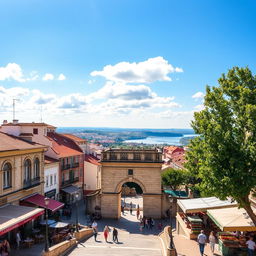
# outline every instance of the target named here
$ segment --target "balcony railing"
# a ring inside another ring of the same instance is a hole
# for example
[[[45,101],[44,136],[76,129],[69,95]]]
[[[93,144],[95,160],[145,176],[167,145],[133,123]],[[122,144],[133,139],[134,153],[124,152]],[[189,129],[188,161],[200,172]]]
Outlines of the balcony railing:
[[[26,180],[24,180],[23,183],[23,188],[28,188],[36,186],[40,184],[40,177],[37,177],[32,179]]]
[[[67,165],[62,165],[62,170],[70,169],[70,164],[65,164]]]
[[[77,163],[72,163],[71,166],[72,168],[76,168],[79,167],[79,162],[75,162]]]
[[[71,179],[63,181],[62,182],[62,186],[68,185],[74,183],[74,182],[78,182],[79,181],[79,177],[76,177]]]

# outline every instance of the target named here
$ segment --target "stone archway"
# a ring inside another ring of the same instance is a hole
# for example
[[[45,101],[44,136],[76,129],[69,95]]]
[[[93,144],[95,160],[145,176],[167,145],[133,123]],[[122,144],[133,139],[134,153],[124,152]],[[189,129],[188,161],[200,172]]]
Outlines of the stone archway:
[[[141,186],[143,193],[143,207],[144,215],[156,218],[160,218],[162,205],[161,204],[161,171],[162,161],[161,152],[155,149],[153,150],[133,150],[111,149],[102,152],[102,158],[101,162],[102,166],[101,181],[102,188],[101,199],[101,212],[103,217],[108,218],[120,218],[121,200],[121,187],[126,182],[134,182]]]

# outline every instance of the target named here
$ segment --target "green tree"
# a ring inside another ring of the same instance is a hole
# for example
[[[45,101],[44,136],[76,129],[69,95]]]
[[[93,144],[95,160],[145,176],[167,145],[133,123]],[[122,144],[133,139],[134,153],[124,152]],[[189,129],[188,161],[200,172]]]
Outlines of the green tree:
[[[188,173],[186,170],[180,169],[169,168],[165,170],[164,170],[161,175],[162,177],[162,181],[163,185],[170,187],[172,190],[176,190],[182,185],[186,185],[188,182],[189,176],[188,178]]]
[[[190,146],[190,150],[187,155],[187,162],[186,167],[189,169],[201,179],[200,187],[204,193],[215,196],[221,199],[232,198],[238,202],[239,206],[245,209],[256,226],[256,216],[253,212],[250,203],[249,197],[250,193],[254,191],[256,184],[256,78],[248,68],[242,68],[234,67],[225,74],[218,80],[220,86],[211,88],[206,86],[206,95],[204,101],[205,109],[194,114],[194,119],[192,126],[196,133],[201,135],[191,142]]]

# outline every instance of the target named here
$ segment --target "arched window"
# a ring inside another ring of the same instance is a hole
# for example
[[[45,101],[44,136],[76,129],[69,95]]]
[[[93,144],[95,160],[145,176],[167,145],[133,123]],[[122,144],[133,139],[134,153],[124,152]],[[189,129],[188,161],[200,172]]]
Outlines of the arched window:
[[[11,175],[12,167],[10,163],[5,163],[3,167],[3,189],[5,189],[11,187]]]
[[[25,170],[24,175],[24,180],[26,181],[31,180],[31,163],[30,159],[26,159],[28,160],[25,160],[24,167],[24,172]]]
[[[34,178],[36,178],[40,177],[40,162],[38,158],[37,157],[34,161]]]

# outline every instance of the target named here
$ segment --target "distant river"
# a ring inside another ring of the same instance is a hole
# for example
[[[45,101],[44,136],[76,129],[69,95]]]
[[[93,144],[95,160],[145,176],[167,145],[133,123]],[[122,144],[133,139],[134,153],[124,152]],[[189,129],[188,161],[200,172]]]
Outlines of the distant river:
[[[148,137],[144,139],[142,139],[126,140],[123,142],[128,143],[136,143],[151,144],[155,145],[156,144],[165,144],[181,146],[180,139],[184,137],[190,137],[192,138],[197,135],[195,135],[187,134],[189,135],[185,135],[182,137],[162,137],[154,136]]]

